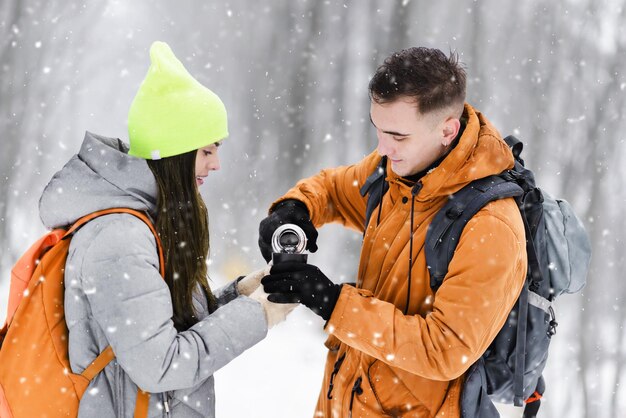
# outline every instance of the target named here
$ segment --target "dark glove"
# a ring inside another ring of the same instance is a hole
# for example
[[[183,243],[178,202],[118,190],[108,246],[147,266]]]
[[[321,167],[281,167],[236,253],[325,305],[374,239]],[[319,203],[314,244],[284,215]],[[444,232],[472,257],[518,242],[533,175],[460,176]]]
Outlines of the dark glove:
[[[329,319],[336,304],[341,290],[341,285],[335,284],[326,277],[316,266],[308,264],[295,262],[285,262],[272,266],[269,275],[263,278],[261,282],[264,288],[265,292],[269,294],[268,300],[277,303],[302,303],[325,320]]]
[[[272,255],[272,236],[275,230],[284,224],[292,223],[298,225],[304,232],[307,238],[307,244],[306,249],[313,253],[317,251],[318,248],[316,244],[318,233],[311,220],[305,204],[295,199],[292,199],[283,201],[276,205],[271,214],[261,221],[259,228],[259,247],[265,260],[269,262]]]

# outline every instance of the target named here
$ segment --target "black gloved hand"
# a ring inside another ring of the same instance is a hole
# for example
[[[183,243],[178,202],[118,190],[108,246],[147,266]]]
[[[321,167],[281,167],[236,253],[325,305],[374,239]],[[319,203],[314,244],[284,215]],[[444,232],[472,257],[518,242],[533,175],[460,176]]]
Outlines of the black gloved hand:
[[[318,233],[310,218],[308,210],[305,204],[295,199],[291,199],[283,201],[276,205],[271,214],[261,221],[259,228],[259,247],[265,260],[269,262],[272,255],[272,236],[275,230],[284,224],[292,223],[298,225],[304,232],[307,238],[307,244],[306,249],[313,253],[317,251],[318,248],[316,244]]]
[[[285,262],[272,266],[269,275],[264,277],[261,282],[264,288],[265,292],[269,294],[268,300],[277,303],[302,303],[325,320],[329,319],[336,304],[341,290],[341,285],[332,283],[315,265],[296,262]]]

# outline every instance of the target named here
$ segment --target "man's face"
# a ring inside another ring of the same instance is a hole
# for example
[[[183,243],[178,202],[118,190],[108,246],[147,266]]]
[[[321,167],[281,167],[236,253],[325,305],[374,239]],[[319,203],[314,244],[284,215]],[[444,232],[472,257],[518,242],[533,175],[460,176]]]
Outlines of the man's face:
[[[423,115],[418,112],[415,101],[408,99],[401,99],[391,102],[381,104],[371,101],[370,115],[371,121],[377,132],[378,142],[377,151],[382,156],[386,155],[391,162],[392,170],[399,176],[409,176],[424,170],[428,167],[445,153],[447,139],[444,139],[444,122],[439,120],[439,113]]]

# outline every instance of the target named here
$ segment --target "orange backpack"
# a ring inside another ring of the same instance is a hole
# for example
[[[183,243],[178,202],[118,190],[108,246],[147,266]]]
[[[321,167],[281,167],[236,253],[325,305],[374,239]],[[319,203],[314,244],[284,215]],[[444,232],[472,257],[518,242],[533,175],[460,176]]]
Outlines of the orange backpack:
[[[110,213],[130,213],[145,222],[155,236],[159,253],[161,275],[164,276],[164,259],[160,240],[151,222],[144,213],[125,208],[114,208],[93,213],[78,220],[69,230],[56,229],[43,236],[21,257],[12,270],[7,319],[0,333],[0,418],[77,417],[80,400],[89,383],[115,356],[109,345],[81,374],[72,374],[68,354],[68,332],[64,315],[64,269],[72,235],[79,228],[94,218]],[[147,417],[149,393],[139,390],[137,397],[134,418]]]

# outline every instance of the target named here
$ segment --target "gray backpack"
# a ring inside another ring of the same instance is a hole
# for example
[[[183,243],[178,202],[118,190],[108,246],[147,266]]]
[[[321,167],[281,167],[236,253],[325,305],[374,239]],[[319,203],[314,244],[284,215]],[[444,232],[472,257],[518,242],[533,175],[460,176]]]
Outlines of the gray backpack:
[[[536,187],[533,173],[525,167],[520,155],[524,145],[512,135],[504,139],[511,148],[516,161],[513,169],[500,174],[475,181],[451,196],[446,204],[436,215],[428,230],[425,244],[426,258],[431,280],[430,285],[434,292],[441,286],[463,229],[472,216],[491,201],[510,197],[516,200],[525,225],[527,240],[528,272],[525,285],[505,324],[484,354],[467,372],[461,400],[462,418],[493,418],[499,415],[492,401],[524,406],[524,418],[536,417],[545,386],[542,374],[547,360],[549,344],[557,325],[553,304],[555,298],[564,293],[579,292],[585,284],[591,253],[590,242],[582,224],[566,201],[553,198]],[[362,195],[368,194],[366,217],[366,227],[375,207],[379,205],[387,189],[384,158],[360,191]]]

